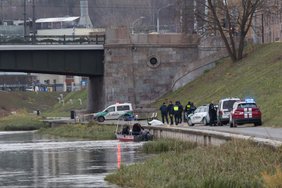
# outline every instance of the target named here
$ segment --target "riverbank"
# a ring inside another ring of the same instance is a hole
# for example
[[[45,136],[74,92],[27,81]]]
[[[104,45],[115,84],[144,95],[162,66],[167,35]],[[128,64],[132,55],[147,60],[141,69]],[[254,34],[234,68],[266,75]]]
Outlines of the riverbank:
[[[275,149],[255,144],[250,141],[233,140],[218,147],[207,147],[190,145],[189,147],[182,147],[180,141],[166,141],[162,140],[155,142],[149,142],[144,145],[145,150],[152,152],[157,151],[163,151],[162,153],[151,159],[143,163],[127,166],[123,166],[113,174],[107,176],[105,180],[123,187],[202,187],[207,187],[211,188],[226,187],[277,187],[282,186],[281,166],[282,148]]]
[[[116,127],[115,125],[101,125],[94,123],[90,123],[88,124],[74,124],[64,125],[52,128],[42,128],[37,132],[40,134],[45,134],[62,137],[68,137],[84,139],[99,140],[112,140],[116,139],[114,134]]]
[[[38,130],[38,129],[46,127],[41,120],[42,120],[42,118],[33,114],[28,114],[27,112],[23,111],[21,111],[21,112],[1,118],[0,123],[0,131],[23,131]]]
[[[169,139],[145,143],[143,147],[143,152],[150,153],[160,153],[159,155],[143,163],[129,166],[122,166],[120,170],[106,177],[106,180],[114,184],[124,187],[210,187],[268,187],[265,185],[275,185],[269,187],[282,186],[282,176],[282,147],[275,149],[255,144],[249,141],[234,140],[218,147],[209,147],[197,146],[197,144],[180,141],[170,140]],[[4,125],[12,130],[24,130],[31,125],[33,128],[40,129],[37,133],[51,135],[61,137],[67,137],[96,140],[110,140],[115,139],[114,132],[117,126],[113,125],[100,125],[95,123],[83,124],[74,124],[64,125],[53,128],[47,128],[42,125],[41,118],[31,114],[25,115],[17,114],[2,119],[0,126]]]

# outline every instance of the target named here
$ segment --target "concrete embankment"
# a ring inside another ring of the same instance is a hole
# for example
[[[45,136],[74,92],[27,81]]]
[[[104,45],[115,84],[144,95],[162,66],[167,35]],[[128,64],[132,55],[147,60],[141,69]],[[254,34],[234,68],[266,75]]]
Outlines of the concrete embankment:
[[[195,142],[206,146],[211,145],[220,145],[230,140],[235,139],[239,139],[250,140],[259,144],[265,145],[273,147],[277,147],[282,146],[282,134],[279,132],[282,132],[282,129],[278,128],[277,129],[264,127],[250,127],[246,126],[234,128],[232,129],[226,126],[220,127],[198,126],[192,127],[188,127],[186,123],[183,123],[177,126],[171,126],[167,125],[161,126],[152,126],[148,125],[147,121],[120,121],[109,120],[100,124],[106,124],[132,125],[135,123],[140,123],[144,128],[149,130],[151,134],[153,134],[155,138],[169,138],[182,140],[187,141]],[[68,118],[61,118],[57,119],[49,119],[44,121],[52,127],[58,126],[62,124],[73,124],[76,122]]]
[[[205,145],[219,145],[224,143],[232,139],[239,139],[250,140],[260,144],[269,146],[273,147],[277,147],[282,146],[282,137],[279,137],[279,132],[282,132],[282,129],[276,128],[278,129],[263,127],[253,127],[245,126],[234,128],[232,129],[226,126],[220,127],[198,126],[192,127],[188,127],[186,123],[183,123],[177,126],[171,126],[167,125],[161,126],[151,126],[147,124],[147,121],[132,121],[128,122],[118,121],[120,122],[112,121],[106,121],[105,124],[118,124],[116,123],[127,125],[132,125],[137,122],[141,124],[144,128],[149,130],[152,135],[157,138],[170,138],[194,142]],[[214,130],[208,130],[212,128]]]
[[[246,135],[232,133],[222,132],[210,130],[204,130],[185,128],[181,127],[149,126],[143,126],[147,129],[156,137],[159,138],[169,138],[178,139],[186,141],[196,142],[200,144],[207,145],[219,145],[224,143],[232,139],[239,139],[250,140],[263,145],[269,145],[267,146],[277,147],[282,146],[282,142],[281,141],[258,137]]]

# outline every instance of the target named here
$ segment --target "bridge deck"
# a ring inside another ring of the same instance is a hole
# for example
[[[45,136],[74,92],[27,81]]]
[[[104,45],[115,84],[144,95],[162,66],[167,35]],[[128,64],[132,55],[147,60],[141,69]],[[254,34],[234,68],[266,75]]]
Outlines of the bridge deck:
[[[0,51],[20,50],[22,51],[23,50],[102,50],[104,49],[104,45],[0,45]]]

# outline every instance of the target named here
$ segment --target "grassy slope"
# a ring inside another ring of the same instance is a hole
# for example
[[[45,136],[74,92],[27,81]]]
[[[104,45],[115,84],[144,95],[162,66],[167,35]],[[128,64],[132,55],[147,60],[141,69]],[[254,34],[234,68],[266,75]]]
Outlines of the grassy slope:
[[[86,90],[83,90],[75,92],[71,92],[69,93],[64,95],[64,99],[65,103],[64,106],[62,103],[58,103],[58,99],[56,102],[51,111],[50,110],[43,115],[48,116],[70,116],[70,111],[73,110],[82,110],[86,109],[87,103],[87,94]],[[82,103],[82,105],[80,105],[79,99],[81,99]],[[71,105],[70,100],[70,98],[73,102]],[[59,95],[58,93],[57,95]]]
[[[242,61],[237,63],[232,63],[227,59],[220,61],[215,68],[207,72],[202,76],[184,87],[161,98],[155,105],[157,107],[166,99],[174,101],[179,99],[182,104],[186,104],[189,100],[194,102],[197,106],[211,102],[217,103],[219,99],[226,97],[254,97],[263,112],[263,120],[264,126],[271,126],[282,127],[282,99],[282,55],[281,53],[282,43],[274,43],[259,48]],[[6,112],[24,108],[29,112],[32,110],[41,110],[44,116],[69,116],[72,109],[85,109],[87,100],[87,92],[83,90],[78,92],[64,93],[65,105],[59,104],[57,99],[61,93],[47,93],[41,92],[37,94],[33,92],[0,92],[0,116]],[[79,97],[82,101],[82,105],[79,105]],[[71,99],[73,100],[73,105],[68,101]]]
[[[220,61],[215,68],[205,73],[204,75],[180,89],[161,98],[156,104],[157,107],[165,100],[180,100],[182,104],[187,104],[188,100],[193,101],[197,106],[211,102],[218,103],[219,99],[226,97],[241,97],[239,98],[251,97],[255,98],[263,113],[263,124],[266,126],[282,127],[282,104],[282,55],[281,53],[282,43],[274,43],[272,44],[261,47],[240,62],[236,63],[232,63],[227,59]]]
[[[35,110],[40,110],[43,116],[69,116],[71,110],[78,109],[85,109],[87,101],[87,92],[84,90],[81,91],[68,93],[46,92],[37,92],[39,93],[31,92],[0,92],[0,117],[10,114],[11,111],[18,111],[24,109],[29,113]],[[60,97],[60,94],[63,94],[65,102],[65,105],[58,103],[58,97]],[[78,99],[82,99],[82,104],[81,106]],[[73,104],[69,103],[72,98]]]
[[[33,92],[0,92],[0,106],[1,116],[12,111],[17,111],[20,109],[25,109],[29,112],[31,112],[38,109],[42,111],[45,111],[49,109],[57,102],[57,96],[60,94],[56,93],[49,93],[41,92],[37,93]]]

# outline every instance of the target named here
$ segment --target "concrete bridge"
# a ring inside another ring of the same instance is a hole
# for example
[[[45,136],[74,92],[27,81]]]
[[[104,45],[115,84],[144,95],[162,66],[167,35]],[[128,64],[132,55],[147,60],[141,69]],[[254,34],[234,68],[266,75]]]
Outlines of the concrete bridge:
[[[89,77],[88,100],[88,112],[94,112],[99,110],[112,103],[121,102],[129,102],[133,103],[134,107],[142,107],[150,103],[162,95],[187,83],[192,80],[206,70],[214,66],[215,60],[224,56],[216,50],[207,52],[202,50],[201,43],[197,35],[192,35],[181,33],[157,34],[131,34],[126,26],[107,30],[106,35],[106,39],[104,44],[95,44],[77,45],[71,44],[63,45],[59,44],[55,45],[0,45],[0,71],[24,72],[87,76]],[[213,58],[209,58],[211,53]]]
[[[104,45],[0,45],[0,71],[11,72],[43,73],[50,74],[56,74],[80,76],[88,76],[90,81],[89,88],[89,97],[88,110],[91,111],[98,110],[94,107],[102,106],[100,98],[101,98],[101,94],[102,83],[104,72]],[[100,100],[93,100],[98,99]]]

